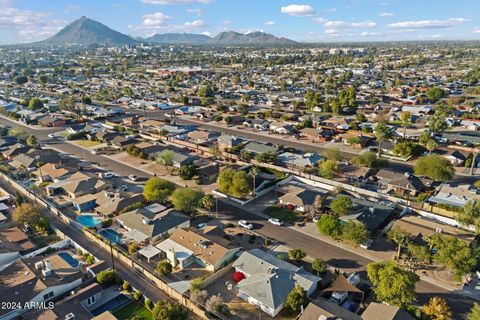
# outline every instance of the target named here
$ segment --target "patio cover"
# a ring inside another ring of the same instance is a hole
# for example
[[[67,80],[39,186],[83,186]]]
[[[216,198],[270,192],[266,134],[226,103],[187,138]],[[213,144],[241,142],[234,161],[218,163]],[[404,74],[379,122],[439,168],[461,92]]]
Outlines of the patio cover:
[[[0,222],[3,222],[7,220],[7,218],[4,214],[0,212]]]
[[[8,210],[10,208],[8,206],[3,203],[0,203],[0,211]]]
[[[130,229],[126,234],[128,237],[138,242],[142,242],[146,241],[149,237],[143,233],[135,229]]]
[[[148,246],[138,251],[138,253],[146,258],[147,258],[148,262],[150,262],[150,259],[153,258],[161,253],[161,250],[151,245]]]
[[[350,283],[348,281],[342,274],[340,274],[330,287],[324,290],[324,292],[335,292],[339,291],[348,292],[357,292],[362,293],[364,292],[354,286]]]

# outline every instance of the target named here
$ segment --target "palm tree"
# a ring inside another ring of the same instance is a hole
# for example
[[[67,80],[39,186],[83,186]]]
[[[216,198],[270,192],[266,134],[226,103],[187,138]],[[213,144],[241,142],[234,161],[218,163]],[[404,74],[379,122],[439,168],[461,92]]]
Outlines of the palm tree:
[[[379,122],[375,128],[374,132],[376,139],[378,143],[378,150],[377,155],[379,158],[381,150],[381,146],[382,142],[387,140],[390,136],[390,130],[387,125],[383,122]]]
[[[448,320],[452,319],[452,313],[445,299],[437,297],[432,297],[422,308],[423,313],[425,313],[430,319],[435,320]]]
[[[480,320],[480,304],[475,303],[471,310],[470,311],[467,316],[468,320]]]
[[[403,129],[404,127],[403,134],[403,139],[406,139],[406,129],[410,126],[411,122],[411,114],[409,111],[405,111],[400,114],[400,119],[402,123]]]
[[[256,194],[255,190],[256,188],[256,177],[260,172],[258,168],[254,166],[250,169],[250,174],[253,178],[253,198],[255,198]]]
[[[478,154],[478,149],[478,145],[475,145],[473,149],[472,147],[473,154],[473,158],[471,163],[470,174],[471,175],[473,175],[474,171],[474,167],[476,162],[476,158]],[[476,150],[477,152],[475,152]]]
[[[397,227],[396,228],[392,228],[388,233],[387,235],[388,239],[396,243],[397,245],[397,259],[400,258],[401,251],[402,247],[406,247],[411,240],[412,235],[409,233]]]

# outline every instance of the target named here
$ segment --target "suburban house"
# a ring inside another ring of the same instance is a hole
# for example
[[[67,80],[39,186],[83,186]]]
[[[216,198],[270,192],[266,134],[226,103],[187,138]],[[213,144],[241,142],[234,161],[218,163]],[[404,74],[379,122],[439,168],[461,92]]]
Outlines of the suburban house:
[[[320,298],[316,300],[309,303],[303,312],[297,320],[336,320],[340,319],[345,320],[362,320],[362,317],[346,309],[323,298]]]
[[[288,134],[292,132],[292,126],[282,122],[274,121],[270,123],[269,129],[272,133],[273,132],[280,134]]]
[[[242,150],[250,153],[256,155],[263,154],[268,152],[275,153],[279,150],[278,149],[277,147],[272,145],[255,142],[248,142]]]
[[[257,306],[263,311],[274,318],[282,309],[287,296],[296,285],[300,286],[306,291],[306,295],[309,296],[316,290],[320,278],[308,272],[302,267],[297,267],[285,261],[279,259],[270,253],[259,249],[253,249],[242,253],[238,259],[232,265],[236,272],[240,272],[246,277],[237,284],[239,297],[252,304]]]
[[[163,206],[159,204],[151,204],[151,205],[121,214],[115,219],[119,224],[128,231],[127,236],[138,242],[148,242],[153,243],[161,238],[171,234],[180,228],[186,228],[190,227],[190,218],[187,216],[175,210],[168,210]]]
[[[157,154],[158,159],[163,159],[165,155],[169,154],[173,155],[171,157],[172,165],[177,168],[179,168],[184,165],[187,165],[192,164],[195,159],[195,158],[187,154],[181,153],[177,151],[166,149],[165,149]]]
[[[280,204],[292,210],[303,212],[310,212],[313,208],[316,196],[320,196],[322,198],[326,198],[328,191],[321,189],[314,189],[304,188],[293,184],[289,184],[277,190],[281,193],[285,193],[280,197],[278,199]]]
[[[416,319],[404,310],[398,307],[380,303],[371,302],[366,309],[362,314],[362,320],[378,320],[380,319],[385,320],[414,320]]]
[[[317,129],[311,128],[305,128],[300,130],[300,136],[307,139],[312,140],[312,142],[323,142],[331,140],[334,134],[335,133],[331,130]]]
[[[55,303],[55,308],[39,311],[34,311],[25,315],[25,318],[29,318],[55,320],[71,319],[78,320],[116,320],[117,318],[112,315],[110,311],[112,305],[117,309],[131,302],[128,298],[114,286],[103,288],[99,283],[93,283],[72,294]]]
[[[223,134],[217,138],[218,146],[221,151],[222,151],[226,148],[231,148],[236,146],[242,143],[242,139],[236,137],[231,135]]]
[[[27,153],[30,149],[30,147],[19,143],[15,144],[7,147],[8,148],[2,151],[1,152],[3,156],[4,157],[10,160],[19,155]]]
[[[95,212],[99,213],[105,216],[110,216],[123,210],[131,205],[144,201],[143,194],[133,194],[130,192],[106,192],[101,191],[95,195],[95,199],[96,207],[94,208]]]
[[[298,154],[289,152],[285,152],[277,156],[277,161],[282,164],[289,168],[298,168],[302,169],[307,167],[311,168],[316,166],[318,162],[322,161],[324,158],[316,153],[306,153]]]
[[[71,199],[75,199],[81,196],[86,194],[90,195],[95,193],[99,190],[103,189],[107,184],[95,176],[86,174],[81,172],[77,172],[67,178],[46,186],[47,194],[51,196],[58,193],[65,192]]]
[[[45,127],[58,127],[65,126],[67,123],[68,119],[61,117],[54,116],[50,115],[45,115],[37,120],[37,123],[42,126]]]
[[[218,137],[218,133],[202,130],[196,130],[188,133],[187,136],[190,142],[197,144],[200,144],[209,142],[214,140]]]
[[[179,229],[172,233],[169,238],[155,246],[164,253],[171,264],[176,268],[185,269],[192,265],[200,266],[208,271],[215,272],[229,263],[236,257],[241,248],[233,244],[224,238],[214,235],[220,231],[217,227],[211,227],[207,226],[201,231],[189,229]]]
[[[64,179],[71,174],[72,174],[72,171],[59,165],[51,163],[48,163],[41,166],[35,171],[32,173],[35,175],[39,178],[40,182],[57,182],[60,180]]]
[[[384,232],[395,217],[394,212],[395,206],[388,206],[380,203],[368,201],[368,200],[350,197],[353,203],[353,208],[351,209],[351,213],[340,217],[339,219],[344,222],[353,221],[361,223],[373,234],[377,233],[379,231]],[[329,204],[333,198],[329,198]]]
[[[69,251],[57,252],[47,257],[35,257],[19,259],[9,265],[0,272],[0,279],[2,279],[2,286],[0,286],[0,303],[13,302],[24,305],[31,302],[47,302],[59,297],[81,286],[84,275],[81,270],[81,264],[71,256],[74,255]],[[2,308],[0,311],[0,319],[5,320],[14,319],[24,313],[28,309],[16,308],[12,309]]]
[[[136,149],[137,148],[146,155],[148,159],[155,159],[157,156],[165,147],[160,144],[154,143],[156,144],[153,144],[149,142],[141,142],[135,145]]]
[[[398,172],[394,172],[386,169],[380,169],[376,175],[377,181],[380,188],[388,190],[392,190],[396,193],[402,195],[416,196],[417,194],[426,190],[430,188],[432,182],[428,179],[423,179],[416,176],[410,174],[406,174]]]
[[[473,242],[475,238],[474,234],[459,228],[432,220],[420,216],[408,214],[396,220],[392,227],[398,228],[411,234],[415,243],[425,245],[427,244],[425,238],[434,234],[441,234],[455,237],[468,243],[469,244]]]
[[[475,187],[469,184],[456,185],[444,183],[438,187],[436,195],[428,197],[428,202],[436,204],[451,205],[451,206],[462,207],[470,201],[473,200],[480,200],[480,195]]]
[[[28,154],[20,154],[16,156],[15,156],[10,163],[10,165],[17,169],[21,169],[23,168],[29,171],[33,171],[36,167],[36,164],[40,162],[34,157],[33,157]]]

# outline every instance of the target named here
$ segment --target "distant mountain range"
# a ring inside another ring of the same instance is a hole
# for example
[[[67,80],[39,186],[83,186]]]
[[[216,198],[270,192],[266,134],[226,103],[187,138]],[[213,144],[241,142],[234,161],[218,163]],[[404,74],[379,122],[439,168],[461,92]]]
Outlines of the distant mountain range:
[[[47,45],[91,45],[96,44],[119,45],[128,45],[137,44],[143,42],[161,44],[212,45],[288,45],[298,44],[295,41],[284,38],[280,38],[270,34],[261,32],[255,32],[244,34],[232,31],[222,32],[217,35],[213,38],[202,34],[180,33],[174,33],[156,34],[150,37],[144,39],[140,38],[134,38],[109,28],[101,23],[83,16],[79,19],[71,23],[50,38],[32,44]]]

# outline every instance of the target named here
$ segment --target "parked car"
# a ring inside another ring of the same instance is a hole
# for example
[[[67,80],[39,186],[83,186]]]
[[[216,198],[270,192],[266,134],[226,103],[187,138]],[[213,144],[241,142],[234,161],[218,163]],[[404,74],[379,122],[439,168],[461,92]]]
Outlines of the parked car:
[[[274,218],[270,218],[269,220],[268,218],[268,222],[274,225],[281,226],[283,225],[283,222],[281,220]]]
[[[313,222],[316,223],[319,221],[320,217],[320,215],[315,215],[312,219]]]
[[[55,133],[52,133],[48,134],[48,137],[52,139],[56,137]]]
[[[350,274],[348,278],[347,279],[348,282],[354,286],[356,286],[360,283],[361,279],[359,275],[358,274],[354,272],[355,273]]]
[[[373,240],[372,239],[368,239],[364,241],[360,246],[361,248],[365,249],[369,249],[369,248],[373,242]]]
[[[118,190],[116,191],[127,191],[128,189],[127,185],[122,185],[116,189]]]
[[[336,291],[338,292],[334,292],[330,298],[329,301],[335,304],[342,304],[348,297],[348,292],[342,291]]]
[[[253,229],[253,224],[252,224],[245,220],[240,220],[238,223],[239,226],[249,230]]]
[[[114,177],[114,173],[110,172],[107,172],[103,173],[103,178],[107,179],[112,178]]]
[[[132,181],[136,182],[138,179],[139,178],[135,175],[129,175],[128,178]]]

